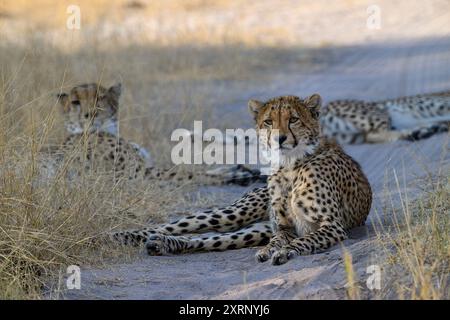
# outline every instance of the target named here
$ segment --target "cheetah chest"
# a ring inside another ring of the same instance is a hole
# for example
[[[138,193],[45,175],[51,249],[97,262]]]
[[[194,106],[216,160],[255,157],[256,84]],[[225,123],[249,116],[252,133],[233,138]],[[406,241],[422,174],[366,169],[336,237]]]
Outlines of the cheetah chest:
[[[297,205],[300,200],[306,205],[308,202],[308,195],[303,196],[300,179],[298,178],[300,175],[298,171],[290,168],[286,168],[279,171],[269,179],[269,190],[271,198],[272,217],[278,224],[292,229],[299,237],[317,230],[318,226],[316,217],[312,216],[313,211],[306,212],[305,206],[303,209]]]
[[[291,205],[292,201],[295,177],[296,176],[295,172],[288,168],[283,168],[270,177],[268,184],[271,200],[272,218],[276,220],[279,225],[293,227],[298,224]]]

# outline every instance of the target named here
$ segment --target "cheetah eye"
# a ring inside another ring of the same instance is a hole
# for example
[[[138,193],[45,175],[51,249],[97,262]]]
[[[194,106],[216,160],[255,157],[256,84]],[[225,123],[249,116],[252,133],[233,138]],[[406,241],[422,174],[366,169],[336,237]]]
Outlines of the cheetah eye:
[[[289,119],[289,123],[291,123],[291,124],[295,123],[299,121],[299,118],[295,117],[293,117]]]
[[[272,120],[268,119],[269,120],[265,120],[264,123],[266,125],[271,126],[273,122]]]
[[[80,105],[80,101],[79,100],[75,100],[71,102],[73,105]]]

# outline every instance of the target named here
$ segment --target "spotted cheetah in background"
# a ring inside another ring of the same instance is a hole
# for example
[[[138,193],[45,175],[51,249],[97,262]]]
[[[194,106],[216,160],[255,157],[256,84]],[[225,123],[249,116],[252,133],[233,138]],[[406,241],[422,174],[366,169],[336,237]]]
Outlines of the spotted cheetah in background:
[[[106,173],[112,175],[117,179],[136,179],[140,178],[167,181],[194,181],[196,176],[191,172],[177,168],[163,169],[152,166],[152,160],[148,151],[137,144],[126,140],[118,136],[118,119],[119,101],[122,89],[120,83],[107,88],[95,83],[78,85],[72,88],[69,93],[62,93],[58,95],[58,99],[63,117],[67,135],[61,146],[51,149],[52,157],[47,157],[42,161],[47,173],[54,173],[64,157],[70,161],[68,172],[70,177],[77,176],[84,172],[94,170],[96,174]],[[214,184],[233,183],[245,185],[260,179],[258,171],[242,166],[235,166],[222,171],[221,175],[200,177],[201,182]]]
[[[427,138],[436,133],[448,131],[450,120],[450,91],[444,91],[435,93],[419,95],[374,102],[369,102],[358,100],[337,100],[329,103],[322,109],[321,125],[324,135],[335,138],[341,144],[373,143],[393,141],[401,139],[414,141]]]
[[[145,242],[147,251],[150,255],[162,255],[172,253],[184,253],[198,251],[225,250],[262,245],[267,245],[256,254],[257,261],[265,261],[271,258],[274,265],[282,264],[296,255],[309,254],[324,250],[346,238],[347,230],[364,224],[371,206],[372,194],[369,183],[358,163],[345,153],[338,144],[320,135],[319,110],[322,101],[318,94],[305,99],[293,96],[284,96],[261,102],[253,100],[249,101],[249,109],[255,120],[260,141],[266,149],[280,155],[280,167],[268,178],[268,186],[253,190],[229,206],[199,212],[174,222],[150,228],[113,233],[113,238],[124,243],[136,244]],[[198,234],[207,232],[216,232],[212,235],[201,235],[181,236],[185,234]]]

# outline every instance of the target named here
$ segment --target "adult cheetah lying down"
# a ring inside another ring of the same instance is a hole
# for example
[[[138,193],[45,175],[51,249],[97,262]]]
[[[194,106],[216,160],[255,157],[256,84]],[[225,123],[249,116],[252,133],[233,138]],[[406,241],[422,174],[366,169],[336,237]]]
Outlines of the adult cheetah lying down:
[[[319,113],[321,98],[317,94],[305,99],[293,96],[284,96],[261,102],[253,100],[249,101],[249,109],[255,120],[260,140],[264,147],[271,152],[279,152],[281,165],[268,179],[268,186],[253,190],[229,206],[199,212],[174,222],[144,229],[113,233],[113,238],[124,243],[136,244],[145,242],[147,251],[151,255],[159,255],[209,250],[225,250],[262,245],[267,245],[256,254],[257,261],[265,261],[271,258],[273,264],[278,265],[297,255],[309,254],[323,250],[346,238],[347,230],[364,224],[371,206],[372,194],[368,181],[357,162],[345,153],[338,144],[320,134]],[[216,232],[212,235],[200,235],[182,236],[186,234],[198,234],[207,232]]]
[[[65,157],[71,161],[68,170],[69,177],[79,176],[84,172],[94,170],[96,174],[104,173],[112,176],[116,179],[136,179],[140,178],[154,180],[177,182],[195,181],[196,175],[186,170],[181,170],[177,167],[167,169],[154,167],[148,151],[137,144],[120,137],[118,133],[118,121],[119,101],[122,90],[121,83],[106,88],[96,83],[77,85],[71,89],[69,93],[62,93],[58,95],[59,108],[64,118],[64,125],[67,133],[63,143],[51,149],[41,160],[41,167],[47,176],[52,176],[57,171]],[[260,179],[258,171],[242,166],[236,166],[222,170],[219,175],[205,175],[198,181],[202,183],[219,184],[231,183],[246,185]]]
[[[431,93],[372,102],[357,100],[337,100],[329,102],[321,111],[321,125],[324,136],[332,137],[342,144],[375,143],[399,140],[408,140],[413,141],[427,138],[437,133],[448,131],[450,120],[450,91]]]

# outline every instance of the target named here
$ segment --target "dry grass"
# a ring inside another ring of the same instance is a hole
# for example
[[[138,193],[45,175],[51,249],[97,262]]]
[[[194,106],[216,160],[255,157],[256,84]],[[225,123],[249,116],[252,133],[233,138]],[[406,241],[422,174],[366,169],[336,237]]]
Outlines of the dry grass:
[[[350,252],[344,247],[343,250],[343,262],[345,270],[345,272],[347,276],[346,288],[347,294],[348,299],[352,300],[356,300],[360,299],[360,292],[357,280],[356,281],[356,276],[352,260],[352,256]]]
[[[428,191],[417,200],[411,201],[404,197],[402,199],[402,209],[391,211],[392,221],[392,229],[379,228],[378,235],[381,250],[384,258],[382,262],[385,273],[384,287],[380,296],[386,298],[411,299],[449,299],[450,285],[450,204],[450,181],[447,175],[443,180],[427,183]]]
[[[402,207],[395,206],[390,209],[383,209],[384,217],[378,220],[374,226],[376,236],[370,243],[371,250],[367,253],[374,258],[368,260],[371,264],[380,267],[380,288],[369,290],[366,282],[368,275],[365,270],[356,270],[353,260],[352,254],[347,248],[343,247],[343,261],[346,277],[346,297],[351,300],[366,299],[434,300],[446,300],[450,298],[450,179],[446,177],[433,181],[427,181],[423,188],[429,190],[412,202],[405,195],[400,199]]]

